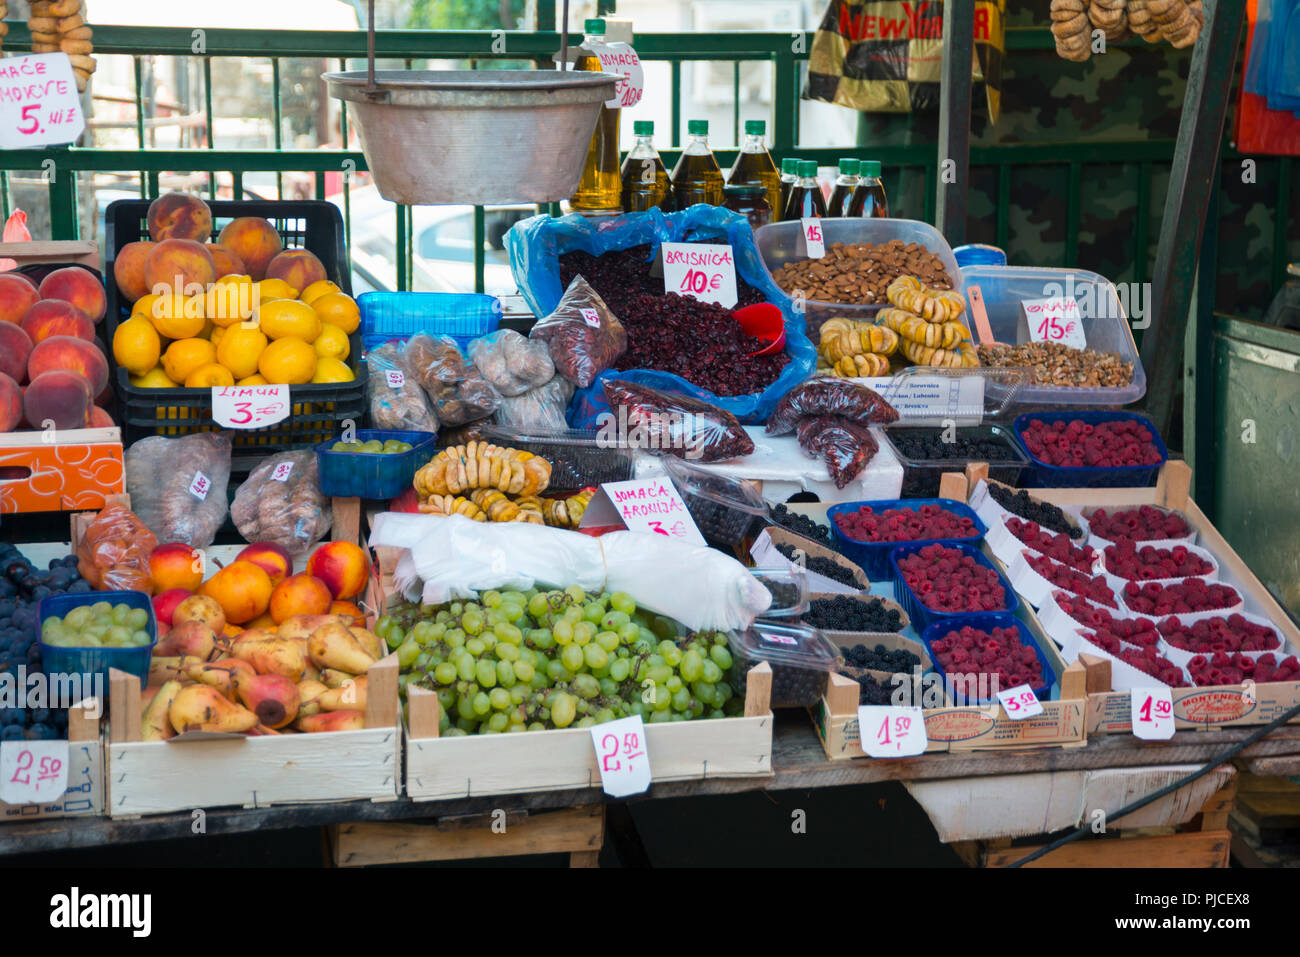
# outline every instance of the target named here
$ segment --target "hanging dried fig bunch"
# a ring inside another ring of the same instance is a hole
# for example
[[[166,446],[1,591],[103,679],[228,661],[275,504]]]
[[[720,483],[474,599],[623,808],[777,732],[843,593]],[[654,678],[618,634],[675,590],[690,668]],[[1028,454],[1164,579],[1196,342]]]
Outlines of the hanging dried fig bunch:
[[[1077,62],[1084,62],[1090,58],[1091,29],[1086,0],[1052,0],[1050,11],[1052,22],[1051,29],[1054,36],[1058,55],[1065,59]]]

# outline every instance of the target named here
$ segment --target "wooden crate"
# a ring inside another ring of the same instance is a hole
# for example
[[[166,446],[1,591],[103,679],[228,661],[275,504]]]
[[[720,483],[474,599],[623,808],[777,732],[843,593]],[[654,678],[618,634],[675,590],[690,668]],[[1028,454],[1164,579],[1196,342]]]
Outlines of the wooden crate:
[[[95,428],[58,431],[49,436],[37,430],[0,434],[0,513],[20,513],[102,508],[110,497],[125,491],[124,455],[119,428]],[[14,477],[6,479],[4,470],[13,470]]]
[[[104,814],[104,763],[99,720],[100,705],[94,698],[70,709],[68,731],[68,770],[67,787],[63,795],[56,800],[47,803],[14,805],[0,801],[0,824],[41,819],[98,816]]]

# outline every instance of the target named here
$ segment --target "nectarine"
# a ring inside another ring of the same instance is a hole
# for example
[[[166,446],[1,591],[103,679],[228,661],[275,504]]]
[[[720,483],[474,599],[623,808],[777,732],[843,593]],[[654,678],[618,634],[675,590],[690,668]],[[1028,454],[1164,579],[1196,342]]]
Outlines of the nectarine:
[[[200,586],[200,594],[214,598],[220,605],[228,622],[236,624],[243,624],[266,612],[272,595],[272,587],[268,574],[260,567],[248,561],[235,561],[219,571]]]
[[[175,588],[154,595],[152,600],[155,616],[160,624],[165,624],[170,627],[173,623],[173,616],[179,605],[185,600],[193,596],[193,592],[185,589]]]
[[[173,589],[184,589],[192,592],[199,588],[204,576],[204,557],[202,552],[186,543],[174,542],[158,545],[149,556],[149,567],[153,582],[153,593],[157,595]]]
[[[365,589],[370,573],[370,562],[366,552],[354,543],[343,541],[334,541],[317,546],[308,559],[305,571],[323,581],[330,590],[333,599],[342,600],[361,594]]]
[[[246,547],[236,556],[236,560],[253,562],[263,568],[271,579],[273,585],[277,585],[292,573],[292,559],[287,550],[277,544],[262,542],[252,544]]]
[[[323,581],[307,573],[298,573],[285,579],[276,586],[271,595],[269,608],[272,619],[278,624],[295,615],[317,615],[327,613],[332,599],[329,589]]]

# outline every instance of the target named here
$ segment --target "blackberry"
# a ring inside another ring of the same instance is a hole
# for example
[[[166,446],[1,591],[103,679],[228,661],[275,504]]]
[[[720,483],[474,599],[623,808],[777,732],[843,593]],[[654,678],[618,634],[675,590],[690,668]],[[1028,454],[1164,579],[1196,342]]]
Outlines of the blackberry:
[[[845,651],[844,656],[848,663],[859,668],[893,673],[910,671],[921,664],[920,657],[903,649],[889,650],[879,643],[872,649],[863,644],[859,644]]]
[[[763,581],[762,583],[772,595],[772,602],[771,609],[779,610],[793,607],[799,603],[799,588],[795,584]]]
[[[1006,441],[992,437],[976,429],[958,429],[952,442],[943,441],[942,430],[927,430],[889,431],[889,438],[900,452],[908,458],[923,460],[946,460],[995,461],[1015,460],[1019,458],[1017,451],[1009,446]]]
[[[859,585],[849,570],[825,557],[804,554],[804,564],[807,570],[824,576],[854,589],[859,589]],[[779,543],[776,547],[779,553],[792,562],[798,563],[795,554],[796,549],[792,546]]]
[[[1034,499],[1024,490],[1012,491],[1000,485],[990,483],[987,487],[991,498],[1004,509],[1028,521],[1032,521],[1045,528],[1065,534],[1072,539],[1082,538],[1082,529],[1074,525],[1060,508],[1054,505]]]
[[[808,538],[833,549],[834,545],[829,529],[804,515],[792,512],[783,504],[777,504],[770,509],[771,520],[776,524],[804,537]]]
[[[858,682],[860,690],[859,699],[859,705],[888,705],[892,703],[892,689],[877,681],[873,676],[866,674],[858,674],[847,669],[840,669],[839,673]]]
[[[903,628],[900,613],[897,609],[889,609],[879,597],[864,602],[851,596],[839,596],[832,598],[821,598],[813,600],[809,610],[802,618],[807,624],[826,630],[858,632],[899,632]]]

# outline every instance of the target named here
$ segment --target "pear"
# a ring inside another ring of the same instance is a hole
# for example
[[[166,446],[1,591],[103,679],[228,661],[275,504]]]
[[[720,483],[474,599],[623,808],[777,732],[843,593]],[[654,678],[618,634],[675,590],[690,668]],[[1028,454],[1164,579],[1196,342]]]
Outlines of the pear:
[[[251,675],[257,673],[252,665],[242,659],[234,658],[227,658],[214,662],[209,662],[190,668],[186,675],[194,680],[216,688],[234,702],[235,698],[233,679],[236,674],[243,672]]]
[[[332,615],[294,615],[287,618],[278,625],[277,632],[280,637],[295,638],[306,641],[315,630],[327,624],[347,624],[348,620],[344,616]]]
[[[181,688],[173,700],[169,710],[169,721],[178,734],[188,731],[229,732],[241,733],[251,730],[258,722],[257,715],[225,698],[217,689],[204,684],[193,684]]]
[[[242,635],[232,644],[232,655],[250,663],[259,674],[274,674],[282,676],[294,683],[301,679],[307,664],[306,656],[301,646],[295,641],[275,637],[249,639]]]
[[[365,728],[365,714],[361,711],[346,710],[326,712],[299,718],[295,725],[298,730],[305,732],[320,732],[361,730]]]
[[[374,659],[381,659],[385,654],[383,641],[371,632],[365,629],[349,625],[349,630],[362,646]]]
[[[325,711],[356,710],[364,711],[366,707],[366,696],[367,678],[363,675],[346,681],[338,688],[328,690],[317,699],[320,708]]]
[[[193,619],[176,625],[169,630],[166,636],[160,639],[154,650],[154,657],[191,656],[206,660],[213,656],[217,645],[215,634],[207,624]]]
[[[272,730],[287,725],[296,718],[301,701],[296,683],[280,675],[266,675],[250,674],[240,671],[235,674],[233,680],[235,691],[241,702],[255,714],[260,724]]]
[[[332,689],[342,687],[344,683],[355,678],[353,674],[335,669],[326,668],[321,670],[319,680],[328,688]]]
[[[297,684],[301,703],[297,714],[301,717],[319,713],[322,709],[318,700],[320,696],[329,690],[327,686],[317,680],[305,678]]]
[[[150,661],[150,668],[147,685],[158,685],[173,680],[181,680],[188,681],[188,671],[193,667],[204,663],[203,659],[193,656],[153,656]]]
[[[308,641],[308,650],[311,661],[319,667],[342,670],[357,675],[365,673],[377,659],[367,651],[347,627],[339,624],[327,624],[314,631]]]
[[[171,680],[162,685],[144,710],[142,717],[142,741],[160,741],[173,737],[176,733],[169,720],[169,711],[182,686],[178,680]]]

